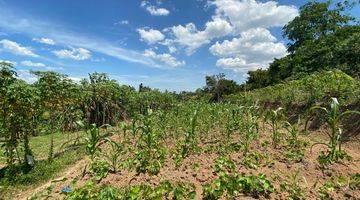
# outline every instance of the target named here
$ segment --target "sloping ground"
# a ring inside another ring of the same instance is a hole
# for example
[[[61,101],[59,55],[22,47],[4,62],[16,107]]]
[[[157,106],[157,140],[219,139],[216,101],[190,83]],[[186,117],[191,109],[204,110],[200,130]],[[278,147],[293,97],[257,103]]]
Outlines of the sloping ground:
[[[251,91],[233,95],[229,95],[225,100],[231,102],[244,104],[245,102],[250,103],[257,101],[261,105],[265,106],[265,108],[276,108],[280,106],[287,108],[291,108],[290,111],[294,110],[294,106],[299,109],[308,107],[315,103],[328,105],[331,97],[337,97],[341,105],[358,104],[360,97],[360,84],[359,80],[354,79],[341,71],[337,70],[332,71],[327,71],[315,73],[298,80],[295,80]]]
[[[296,179],[306,199],[315,199],[319,198],[320,192],[325,191],[329,195],[335,199],[357,199],[360,195],[360,190],[351,190],[347,182],[352,174],[360,173],[360,143],[356,141],[349,142],[344,145],[344,149],[353,159],[349,162],[335,163],[325,170],[319,168],[317,158],[321,150],[325,150],[323,146],[315,146],[310,151],[310,146],[317,142],[326,141],[326,137],[324,133],[325,129],[323,128],[319,131],[313,132],[308,136],[301,136],[301,139],[309,143],[304,152],[304,156],[302,160],[298,162],[291,162],[284,157],[286,150],[284,142],[279,149],[275,149],[270,145],[263,145],[270,141],[270,137],[269,132],[262,131],[260,139],[253,144],[250,152],[257,152],[264,156],[260,161],[259,167],[255,169],[250,169],[245,166],[243,162],[243,155],[242,151],[234,151],[230,152],[229,156],[235,163],[237,173],[246,175],[264,173],[266,176],[275,187],[275,192],[268,197],[271,199],[285,199],[289,195],[288,191],[281,190],[281,184],[290,182],[297,172],[299,173]],[[124,169],[120,172],[115,174],[111,173],[97,184],[101,185],[111,185],[117,188],[127,187],[130,185],[147,184],[153,187],[157,186],[162,180],[168,180],[171,182],[183,182],[195,184],[196,199],[202,199],[203,188],[204,184],[209,183],[220,176],[214,169],[215,162],[219,155],[221,142],[212,143],[200,144],[202,150],[202,154],[194,154],[187,157],[179,168],[175,168],[174,161],[170,158],[167,159],[159,174],[155,176],[151,176],[147,174],[136,174],[135,170]],[[83,173],[86,166],[90,160],[86,159],[79,162],[58,179],[64,181],[50,182],[38,188],[19,195],[15,199],[25,199],[36,193],[39,198],[61,199],[66,196],[59,192],[65,187],[71,185],[72,189],[82,186],[91,179],[90,175]],[[239,194],[235,199],[253,199],[250,195]],[[73,178],[78,180],[75,187],[71,183]],[[120,140],[121,136],[113,136],[113,140]],[[334,184],[336,186],[329,188],[324,186]],[[217,133],[213,133],[213,139],[218,137]],[[343,183],[337,185],[342,179],[347,180]],[[50,186],[53,187],[51,191],[46,189]],[[174,147],[170,142],[169,147]],[[102,149],[107,149],[105,144]],[[236,142],[239,138],[233,138]]]

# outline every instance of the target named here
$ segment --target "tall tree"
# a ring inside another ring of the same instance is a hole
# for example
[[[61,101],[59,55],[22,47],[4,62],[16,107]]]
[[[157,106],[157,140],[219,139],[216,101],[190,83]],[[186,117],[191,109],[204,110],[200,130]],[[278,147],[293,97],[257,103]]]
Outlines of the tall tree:
[[[343,12],[346,7],[339,3],[334,9],[330,9],[331,1],[325,2],[311,2],[307,3],[300,8],[300,15],[284,26],[283,31],[283,35],[293,42],[288,44],[288,52],[293,53],[306,42],[318,40],[320,38],[332,34],[339,29],[349,24],[354,18],[348,15],[343,14]]]
[[[207,92],[211,93],[212,95],[211,101],[214,101],[219,102],[223,96],[237,92],[239,89],[239,87],[235,81],[231,80],[225,79],[225,74],[221,73],[220,74],[211,76],[207,76],[205,77],[206,81],[206,85],[204,89]]]

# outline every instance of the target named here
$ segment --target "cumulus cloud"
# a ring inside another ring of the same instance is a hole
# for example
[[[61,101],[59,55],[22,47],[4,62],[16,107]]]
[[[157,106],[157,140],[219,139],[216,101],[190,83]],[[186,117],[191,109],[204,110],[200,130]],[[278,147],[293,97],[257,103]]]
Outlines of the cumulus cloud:
[[[166,16],[170,14],[170,11],[165,8],[159,8],[155,6],[151,5],[148,4],[150,3],[146,1],[142,1],[141,3],[141,7],[145,8],[151,15],[156,16]]]
[[[298,15],[298,11],[295,6],[279,5],[276,1],[258,2],[255,0],[217,0],[209,2],[210,5],[215,7],[215,13],[210,21],[207,22],[203,30],[198,30],[193,22],[185,25],[179,25],[168,28],[174,37],[171,41],[167,43],[167,46],[176,44],[185,47],[187,54],[191,54],[200,47],[211,42],[212,40],[226,36],[236,36],[251,29],[258,28],[262,28],[279,27],[284,25]]]
[[[76,60],[85,60],[91,58],[91,52],[89,50],[82,48],[73,48],[70,50],[65,49],[56,51],[52,51],[56,56],[60,58],[64,58]]]
[[[8,60],[0,60],[0,63],[5,63],[13,65],[11,66],[16,66],[17,64],[17,62]]]
[[[144,55],[147,57],[157,60],[167,65],[168,66],[173,67],[177,67],[185,65],[185,62],[183,61],[179,61],[174,57],[171,55],[166,53],[162,54],[157,54],[153,51],[154,50],[148,49],[144,51]]]
[[[247,69],[257,67],[266,67],[274,58],[278,58],[282,57],[286,55],[286,48],[284,44],[276,41],[278,40],[266,29],[262,28],[255,28],[241,33],[239,38],[234,38],[231,40],[226,40],[221,43],[217,42],[213,45],[209,49],[212,54],[223,58],[219,59],[216,65],[224,68],[238,69],[236,70]]]
[[[44,37],[40,38],[33,38],[33,42],[34,41],[45,44],[50,45],[55,45],[55,41],[49,38],[45,38]]]
[[[16,42],[5,39],[4,39],[0,41],[0,44],[2,44],[2,48],[5,50],[14,54],[33,57],[38,57],[38,55],[34,53],[31,49],[32,48],[22,46]]]
[[[137,29],[137,30],[140,35],[141,40],[147,42],[149,44],[153,44],[160,41],[164,40],[165,37],[160,31],[152,29],[147,30],[143,29]]]
[[[23,62],[22,60],[21,65],[29,67],[45,67],[46,65],[42,63],[38,62],[34,62],[27,60],[24,61]]]
[[[37,77],[31,73],[30,72],[29,70],[17,70],[16,72],[19,78],[29,83],[35,83],[33,82],[37,81]]]
[[[277,27],[281,27],[293,19],[298,15],[298,9],[294,6],[282,5],[278,5],[278,2],[274,1],[260,2],[255,1],[257,0],[216,0],[210,3],[211,5],[215,5],[216,16],[221,17],[228,19],[234,27],[237,32],[245,31],[252,28],[263,27],[261,28]]]
[[[171,27],[170,30],[173,35],[176,38],[171,41],[174,43],[176,43],[182,46],[185,46],[187,53],[190,54],[203,45],[209,43],[212,39],[228,35],[232,30],[231,25],[225,20],[218,18],[216,18],[211,21],[207,22],[203,31],[198,31],[194,23],[189,23],[184,26],[180,25]]]
[[[12,32],[20,32],[34,37],[45,36],[54,39],[57,44],[65,46],[75,46],[84,48],[89,50],[92,52],[97,52],[121,60],[144,65],[151,67],[163,67],[153,60],[143,55],[143,51],[140,51],[122,47],[113,42],[106,39],[85,34],[81,32],[75,32],[65,25],[42,19],[40,19],[22,12],[19,10],[15,10],[5,6],[0,6],[0,25],[1,29]],[[0,50],[2,50],[2,46],[0,42]],[[57,65],[61,65],[61,63],[56,63]]]
[[[229,69],[233,70],[237,72],[241,72],[249,70],[254,70],[258,68],[259,67],[257,63],[247,63],[247,61],[245,59],[236,57],[237,58],[221,58],[217,60],[216,65],[217,66],[225,69]]]

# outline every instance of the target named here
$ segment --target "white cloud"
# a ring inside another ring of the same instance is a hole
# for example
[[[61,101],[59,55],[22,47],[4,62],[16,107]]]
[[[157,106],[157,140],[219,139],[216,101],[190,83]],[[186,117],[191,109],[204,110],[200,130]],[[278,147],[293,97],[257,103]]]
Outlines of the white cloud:
[[[56,51],[52,51],[57,57],[62,58],[66,58],[76,60],[85,60],[91,58],[91,52],[89,50],[82,48],[72,48],[71,50],[67,50],[65,49]]]
[[[159,8],[155,6],[149,5],[149,2],[145,1],[142,1],[140,5],[141,5],[141,7],[145,8],[151,15],[156,16],[166,16],[170,14],[170,11],[164,8]]]
[[[116,25],[128,25],[129,23],[129,21],[127,20],[123,20],[119,21],[113,24]]]
[[[33,38],[33,42],[34,41],[45,44],[51,45],[55,45],[55,41],[49,38],[47,38],[41,37],[43,38]]]
[[[23,62],[22,60],[21,65],[29,67],[45,67],[46,65],[42,63],[38,62],[38,63],[27,60],[24,61]]]
[[[19,44],[13,41],[7,40],[8,39],[4,39],[0,41],[0,44],[2,44],[3,49],[12,53],[19,55],[34,57],[39,57],[30,49],[32,48],[22,46]]]
[[[9,32],[20,32],[32,37],[44,36],[44,32],[46,37],[54,39],[57,44],[67,46],[75,46],[85,48],[91,51],[96,52],[122,60],[130,62],[142,64],[151,67],[163,67],[154,60],[143,55],[143,52],[124,48],[116,45],[114,42],[82,33],[71,31],[67,27],[52,21],[47,21],[43,19],[34,18],[33,16],[27,15],[17,10],[13,10],[4,6],[5,7],[0,7],[0,28],[1,28]]]
[[[218,18],[214,18],[213,21],[207,22],[203,31],[198,31],[194,23],[189,23],[185,26],[180,25],[174,26],[170,29],[175,38],[172,43],[176,43],[186,47],[187,54],[190,54],[203,45],[209,43],[212,39],[225,36],[229,34],[232,30],[231,25],[225,20]]]
[[[144,51],[144,55],[147,57],[157,60],[171,67],[176,67],[180,66],[185,65],[185,62],[183,61],[179,61],[174,57],[171,55],[166,53],[162,54],[156,54],[153,50],[149,49],[148,49]]]
[[[286,55],[286,48],[284,44],[276,41],[278,40],[266,29],[262,28],[255,28],[241,33],[240,38],[234,38],[231,40],[226,40],[221,43],[217,42],[213,45],[209,49],[212,54],[221,57],[225,57],[218,60],[217,65],[224,68],[239,69],[237,70],[258,67],[266,67],[274,58],[278,58],[282,57]]]
[[[281,27],[294,18],[298,15],[298,11],[295,6],[279,5],[278,6],[278,2],[272,1],[262,2],[258,2],[255,0],[216,0],[210,3],[211,5],[215,5],[216,9],[216,17],[222,17],[228,19],[238,33],[252,28],[263,27],[261,28],[277,27]]]
[[[164,8],[158,8],[154,6],[148,6],[146,9],[151,15],[156,16],[166,16],[170,14],[170,11]]]
[[[137,29],[137,30],[140,35],[141,39],[149,44],[153,44],[157,42],[162,41],[165,37],[160,31],[152,29],[147,30],[143,29]]]
[[[37,81],[37,77],[29,72],[29,70],[17,70],[16,72],[18,76],[18,78],[19,78],[29,83],[35,83],[33,82]]]
[[[236,57],[237,58],[221,58],[217,60],[216,65],[217,66],[226,69],[231,69],[237,72],[241,72],[251,70],[257,69],[259,67],[257,63],[247,63],[245,59]]]
[[[0,63],[5,63],[13,65],[11,66],[16,66],[17,64],[17,62],[8,60],[0,60]]]

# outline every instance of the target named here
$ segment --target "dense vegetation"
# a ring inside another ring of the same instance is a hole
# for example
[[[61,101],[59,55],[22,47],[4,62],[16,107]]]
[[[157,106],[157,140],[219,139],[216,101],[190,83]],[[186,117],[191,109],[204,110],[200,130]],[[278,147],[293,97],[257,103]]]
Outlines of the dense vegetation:
[[[360,27],[353,17],[343,14],[353,5],[346,2],[338,4],[311,2],[301,7],[300,15],[286,25],[282,31],[289,41],[287,56],[271,63],[268,69],[249,72],[247,83],[240,85],[222,74],[205,77],[205,86],[195,92],[164,92],[141,85],[138,89],[118,83],[102,73],[93,73],[79,82],[74,82],[65,75],[54,72],[32,71],[38,80],[31,84],[19,79],[13,66],[4,62],[0,63],[0,141],[1,145],[0,172],[0,199],[12,197],[20,189],[29,189],[53,179],[68,166],[83,162],[73,173],[61,179],[52,181],[47,188],[33,192],[26,197],[37,198],[94,199],[160,199],[164,197],[176,199],[190,199],[199,198],[208,199],[252,197],[257,198],[307,199],[356,198],[360,190],[360,179],[358,159],[359,145],[355,142],[354,148],[344,142],[352,141],[359,136],[360,102],[359,60],[360,56]]]

